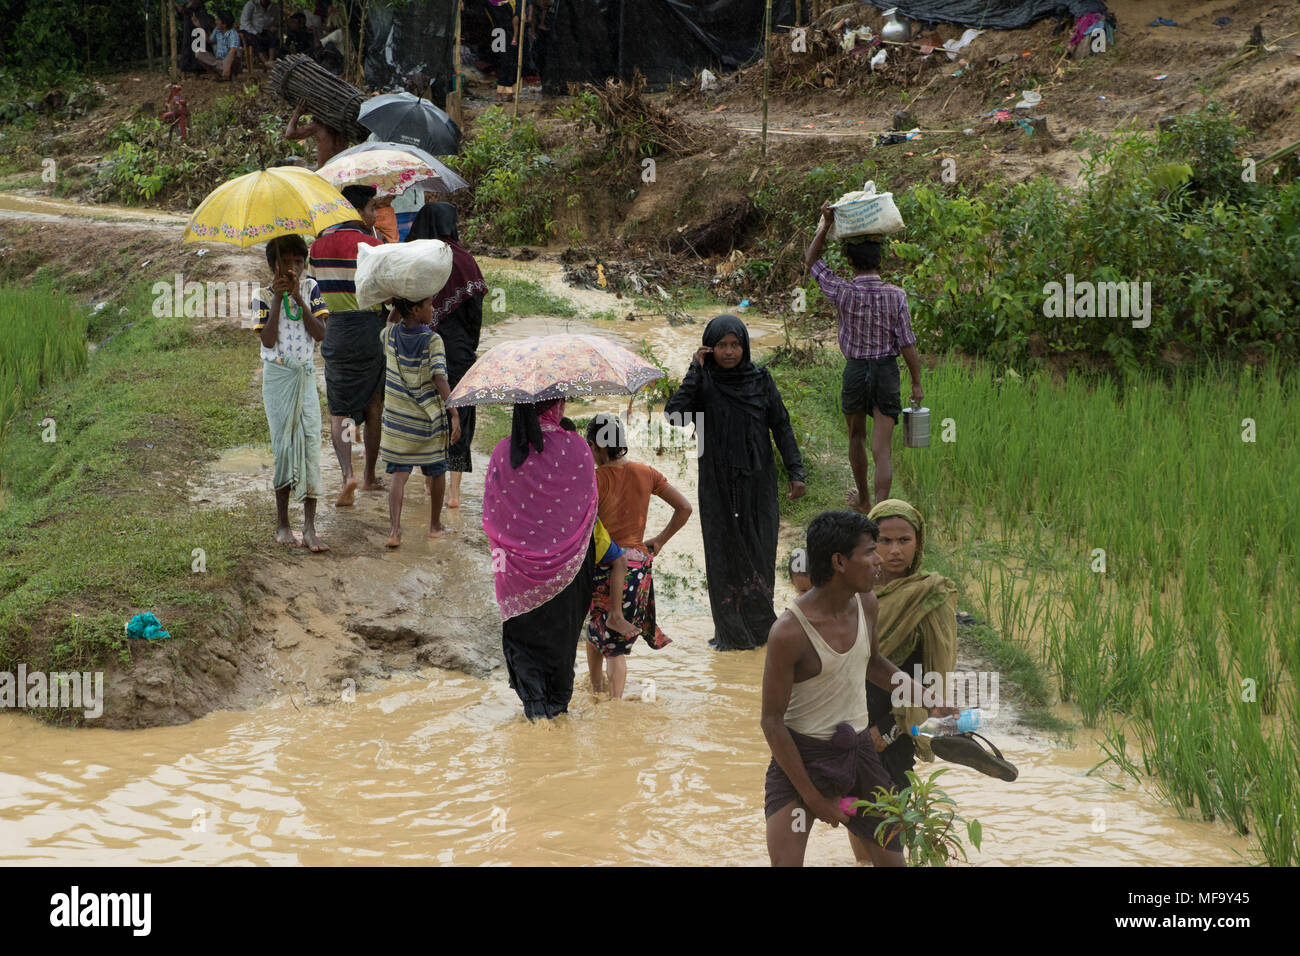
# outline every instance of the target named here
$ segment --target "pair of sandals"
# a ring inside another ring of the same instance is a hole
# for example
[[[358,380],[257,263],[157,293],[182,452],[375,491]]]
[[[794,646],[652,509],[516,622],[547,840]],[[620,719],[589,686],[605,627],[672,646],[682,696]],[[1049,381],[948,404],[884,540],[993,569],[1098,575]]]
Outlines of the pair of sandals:
[[[935,756],[945,761],[970,767],[986,775],[1009,782],[1018,779],[1018,769],[1003,757],[997,747],[981,735],[969,732],[961,734],[935,737],[930,740],[930,748]],[[991,754],[977,741],[983,741],[992,750]]]

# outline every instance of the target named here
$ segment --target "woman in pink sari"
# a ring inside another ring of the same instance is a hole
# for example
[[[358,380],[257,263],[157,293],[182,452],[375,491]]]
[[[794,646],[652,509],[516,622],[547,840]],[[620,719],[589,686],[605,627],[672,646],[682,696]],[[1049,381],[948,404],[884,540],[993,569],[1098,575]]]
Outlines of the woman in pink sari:
[[[595,560],[592,533],[597,514],[595,464],[583,437],[560,428],[565,403],[561,400],[514,407],[511,437],[501,440],[492,453],[485,478],[483,524],[491,547],[496,592],[503,623],[503,649],[512,688],[518,693],[529,719],[552,718],[566,712],[572,694],[577,643],[592,599]]]

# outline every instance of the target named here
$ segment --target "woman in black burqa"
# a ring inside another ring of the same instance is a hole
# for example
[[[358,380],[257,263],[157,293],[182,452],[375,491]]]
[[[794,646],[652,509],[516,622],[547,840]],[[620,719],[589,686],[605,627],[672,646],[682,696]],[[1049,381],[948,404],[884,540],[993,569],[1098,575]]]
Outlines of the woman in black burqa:
[[[698,496],[705,551],[707,581],[715,632],[710,644],[719,650],[748,649],[764,645],[775,618],[773,599],[779,516],[776,469],[771,442],[776,441],[789,479],[789,499],[797,499],[805,493],[805,471],[785,406],[769,372],[751,362],[748,328],[736,316],[724,315],[713,318],[704,331],[702,348],[697,351],[683,381],[664,409],[669,424],[686,425],[700,415],[697,437],[700,442]]]
[[[473,256],[459,244],[456,207],[452,203],[439,202],[425,205],[415,217],[405,240],[438,239],[446,242],[453,254],[452,272],[443,287],[434,297],[432,323],[443,342],[446,354],[448,384],[453,390],[476,360],[482,325],[482,299],[489,289]],[[473,406],[460,407],[461,439],[449,447],[447,464],[450,478],[446,502],[449,508],[460,507],[462,473],[472,472],[471,446],[475,428],[475,410]]]

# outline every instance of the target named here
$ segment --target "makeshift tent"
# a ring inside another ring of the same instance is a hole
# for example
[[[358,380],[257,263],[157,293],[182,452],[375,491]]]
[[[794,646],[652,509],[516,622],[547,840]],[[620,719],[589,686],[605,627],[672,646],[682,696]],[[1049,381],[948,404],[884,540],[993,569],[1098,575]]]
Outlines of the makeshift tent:
[[[456,0],[416,0],[397,8],[380,2],[371,4],[368,13],[364,67],[366,84],[371,89],[401,90],[413,73],[422,72],[431,83],[430,98],[440,107],[444,104],[454,71],[454,47],[457,4]]]
[[[1081,17],[1090,13],[1106,14],[1108,8],[1099,0],[897,0],[862,0],[880,9],[897,7],[900,15],[918,21],[954,24],[983,29],[1015,29],[1028,26],[1043,18]]]
[[[761,56],[765,0],[554,0],[552,35],[542,82],[547,93],[564,93],[569,82],[598,81],[611,76],[630,77],[638,69],[654,87],[695,75],[702,68],[733,70]],[[795,24],[795,0],[773,0],[773,26]],[[809,4],[805,1],[803,23],[808,21]]]
[[[552,0],[551,35],[542,80],[546,93],[565,93],[570,82],[598,82],[613,76],[631,77],[638,69],[655,88],[696,74],[700,69],[734,70],[761,57],[765,0]],[[433,102],[443,104],[454,70],[453,50],[457,0],[414,0],[397,8],[378,1],[369,7],[365,68],[366,82],[371,88],[400,89],[410,75],[420,70],[431,81]],[[863,0],[880,9],[897,6],[902,15],[917,21],[997,29],[1018,29],[1046,17],[1075,17],[1107,11],[1099,0]],[[773,0],[773,29],[794,25],[797,0]],[[482,0],[463,0],[466,36],[483,26]],[[802,22],[808,23],[811,3],[804,0]]]

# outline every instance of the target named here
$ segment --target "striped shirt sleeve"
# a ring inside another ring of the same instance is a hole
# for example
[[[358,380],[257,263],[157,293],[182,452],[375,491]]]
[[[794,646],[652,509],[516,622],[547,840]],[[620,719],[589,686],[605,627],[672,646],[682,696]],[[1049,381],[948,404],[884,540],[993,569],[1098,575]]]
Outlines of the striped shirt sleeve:
[[[310,283],[308,301],[311,312],[314,318],[324,319],[328,317],[328,311],[318,284],[314,279],[308,279]]]
[[[260,334],[269,319],[269,306],[266,301],[267,296],[265,290],[259,289],[253,296],[251,303],[251,310],[254,317],[253,331]]]
[[[917,340],[910,324],[910,312],[908,306],[906,293],[900,290],[899,298],[899,306],[897,314],[897,322],[894,334],[898,350],[915,345]]]
[[[431,334],[429,345],[431,375],[447,377],[445,347],[441,336],[435,332]]]

